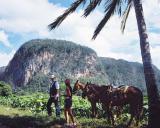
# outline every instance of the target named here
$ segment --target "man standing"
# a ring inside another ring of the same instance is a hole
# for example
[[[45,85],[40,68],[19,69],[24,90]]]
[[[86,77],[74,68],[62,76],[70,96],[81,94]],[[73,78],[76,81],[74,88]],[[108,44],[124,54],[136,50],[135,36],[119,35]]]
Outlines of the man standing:
[[[52,82],[52,83],[50,87],[50,93],[49,91],[50,95],[50,96],[47,103],[47,111],[49,116],[53,115],[52,114],[51,107],[52,103],[54,103],[56,111],[56,117],[60,118],[60,112],[59,97],[59,84],[56,77],[53,75],[52,74],[50,78]]]

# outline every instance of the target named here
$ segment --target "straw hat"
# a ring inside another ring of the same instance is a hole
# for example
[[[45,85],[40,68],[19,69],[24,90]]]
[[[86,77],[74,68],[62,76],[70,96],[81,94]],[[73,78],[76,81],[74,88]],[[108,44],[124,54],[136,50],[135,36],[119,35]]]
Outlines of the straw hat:
[[[56,76],[52,74],[50,77],[50,79],[55,79],[56,77]]]

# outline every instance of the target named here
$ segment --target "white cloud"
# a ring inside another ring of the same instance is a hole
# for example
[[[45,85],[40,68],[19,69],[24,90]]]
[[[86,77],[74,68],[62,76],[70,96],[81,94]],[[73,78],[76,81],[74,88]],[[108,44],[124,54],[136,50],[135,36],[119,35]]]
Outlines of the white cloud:
[[[0,61],[1,59],[0,67],[8,65],[9,62],[12,58],[16,51],[12,50],[8,55],[8,53],[4,53],[0,52]]]
[[[0,1],[0,28],[4,29],[4,30],[16,33],[27,33],[34,32],[38,33],[42,31],[46,30],[48,24],[59,15],[62,9],[62,8],[59,7],[55,5],[48,3],[48,1],[46,0],[20,0],[22,1],[16,0],[11,0],[13,1],[7,0],[3,0],[5,1]]]
[[[152,60],[154,65],[159,66],[160,64],[160,55],[159,57],[160,53],[160,45],[158,46],[157,46],[153,48],[151,46],[151,52],[153,56],[152,55]],[[159,68],[160,70],[160,67],[158,67]]]
[[[0,31],[0,43],[1,43],[6,46],[9,47],[11,47],[11,45],[8,39],[8,35],[3,31]]]
[[[125,59],[131,61],[136,61],[141,62],[141,58],[138,33],[134,10],[133,8],[129,16],[127,23],[126,29],[124,35],[121,34],[120,29],[120,19],[116,16],[112,17],[112,18],[99,35],[95,41],[91,41],[91,38],[94,31],[99,22],[103,18],[103,13],[97,10],[88,17],[86,19],[81,17],[83,13],[81,9],[68,17],[58,28],[51,32],[47,31],[47,25],[55,20],[55,18],[64,12],[65,7],[60,7],[60,5],[54,5],[50,3],[46,0],[15,0],[9,1],[11,0],[6,0],[4,1],[0,1],[0,28],[5,31],[15,33],[22,34],[29,34],[33,33],[37,34],[39,38],[52,38],[63,39],[73,41],[78,43],[92,48],[96,51],[99,56],[113,57],[119,59]],[[154,2],[150,2],[150,0],[144,0],[144,10],[149,36],[150,43],[152,47],[151,51],[152,53],[153,63],[160,68],[160,63],[156,61],[160,50],[159,47],[156,47],[160,40],[160,35],[153,30],[157,28],[160,32],[160,24],[159,19],[160,11],[158,3]]]

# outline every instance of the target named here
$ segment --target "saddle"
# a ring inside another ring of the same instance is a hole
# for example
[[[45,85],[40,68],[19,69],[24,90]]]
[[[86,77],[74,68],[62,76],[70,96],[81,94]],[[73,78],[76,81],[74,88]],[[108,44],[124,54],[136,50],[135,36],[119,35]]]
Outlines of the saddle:
[[[108,89],[109,95],[109,97],[111,101],[115,101],[125,99],[126,97],[126,93],[129,86],[118,86],[120,87],[110,89],[109,91]]]

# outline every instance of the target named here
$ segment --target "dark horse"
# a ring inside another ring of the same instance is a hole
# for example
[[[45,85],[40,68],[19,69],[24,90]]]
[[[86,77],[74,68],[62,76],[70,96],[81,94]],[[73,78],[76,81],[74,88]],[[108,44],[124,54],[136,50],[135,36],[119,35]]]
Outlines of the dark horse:
[[[134,117],[136,120],[137,126],[142,112],[143,104],[143,95],[140,89],[137,88],[133,86],[119,86],[118,88],[108,87],[103,86],[101,87],[94,84],[89,83],[88,82],[83,90],[84,95],[88,96],[86,97],[93,96],[93,95],[97,97],[102,104],[103,109],[106,110],[108,116],[109,122],[111,117],[112,124],[114,125],[114,119],[112,114],[112,110],[113,106],[117,106],[121,107],[128,104],[129,106],[129,112],[131,115],[131,117],[127,125],[127,127],[130,125]]]
[[[79,81],[78,79],[74,85],[73,92],[76,92],[78,90],[82,90],[82,97],[85,98],[83,97],[87,96],[87,98],[91,104],[92,117],[96,117],[97,115],[97,110],[96,103],[100,102],[100,97],[101,91],[105,90],[103,89],[108,90],[111,88],[113,87],[111,86],[98,86],[97,85],[98,89],[99,90],[94,90],[97,89],[97,88],[91,88],[93,89],[89,88],[90,89],[92,90],[91,93],[87,90],[85,89],[89,89],[85,87],[87,86],[86,85],[80,82]],[[85,92],[88,91],[88,93]],[[95,92],[97,93],[92,93]],[[86,94],[88,95],[85,95]]]

